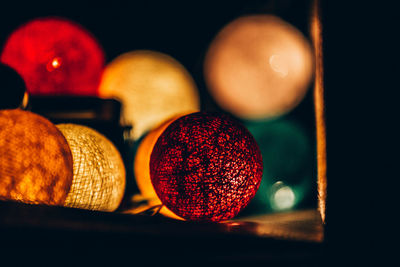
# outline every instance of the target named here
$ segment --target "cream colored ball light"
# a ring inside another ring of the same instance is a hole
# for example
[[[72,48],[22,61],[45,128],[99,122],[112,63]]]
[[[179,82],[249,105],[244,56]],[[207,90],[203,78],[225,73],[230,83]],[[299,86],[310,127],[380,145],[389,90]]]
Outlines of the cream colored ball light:
[[[73,179],[71,189],[65,201],[64,206],[84,209],[106,211],[115,211],[119,206],[122,200],[124,194],[126,181],[124,163],[118,151],[111,141],[97,131],[85,126],[73,124],[60,124],[56,126],[64,135],[71,149],[73,161]]]

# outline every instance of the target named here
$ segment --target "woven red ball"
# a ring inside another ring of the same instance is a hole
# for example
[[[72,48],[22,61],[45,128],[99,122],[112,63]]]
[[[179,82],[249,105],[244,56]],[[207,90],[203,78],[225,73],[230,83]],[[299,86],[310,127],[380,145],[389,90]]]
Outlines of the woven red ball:
[[[11,33],[4,45],[3,49],[0,56],[0,61],[8,65],[17,71],[25,81],[28,93],[32,95],[81,95],[98,96],[98,87],[104,66],[105,58],[104,52],[98,41],[84,28],[80,25],[70,20],[57,17],[45,17],[43,18],[36,18],[22,25]]]
[[[150,173],[153,186],[162,203],[176,214],[188,220],[205,221],[218,221],[230,219],[237,215],[249,202],[254,196],[261,182],[263,166],[261,153],[255,140],[245,127],[226,115],[198,112],[181,117],[172,123],[160,136],[155,145],[150,158]]]

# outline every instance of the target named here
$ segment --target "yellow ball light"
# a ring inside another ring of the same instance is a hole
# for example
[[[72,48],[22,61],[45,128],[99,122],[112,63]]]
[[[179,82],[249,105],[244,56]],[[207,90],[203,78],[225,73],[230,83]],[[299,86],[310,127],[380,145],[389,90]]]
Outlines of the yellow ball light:
[[[137,150],[134,162],[134,169],[135,179],[138,187],[141,193],[142,197],[148,201],[149,206],[156,206],[162,204],[155,191],[151,181],[150,174],[150,157],[155,144],[159,137],[170,124],[184,114],[173,117],[166,121],[151,131],[143,140],[140,144]],[[160,211],[160,213],[171,218],[183,220],[182,218],[171,211],[167,207],[163,206]]]
[[[122,200],[124,194],[126,181],[125,180],[125,168],[121,157],[117,149],[106,137],[94,130],[85,126],[73,124],[60,124],[56,126],[64,135],[71,149],[73,161],[73,179],[71,189],[65,201],[65,206],[92,210],[107,211],[113,211],[118,208]]]
[[[63,205],[69,191],[71,187],[73,175],[73,165],[71,152],[67,142],[61,132],[51,122],[44,118],[31,112],[16,109],[14,110],[4,110],[0,111],[0,199],[5,200],[14,200],[32,204]]]
[[[250,119],[259,119],[275,117],[288,112],[299,104],[304,97],[311,81],[314,66],[311,46],[302,33],[292,26],[279,18],[271,15],[253,15],[241,17],[230,23],[220,31],[209,47],[204,64],[204,75],[210,92],[221,107],[240,117]]]
[[[175,115],[185,112],[194,112],[199,110],[199,100],[197,88],[191,76],[183,66],[170,56],[160,53],[152,51],[141,50],[126,53],[121,55],[106,66],[101,82],[99,90],[100,96],[106,98],[114,98],[122,102],[122,116],[121,121],[123,125],[133,125],[133,129],[131,134],[134,140],[138,139],[146,132],[152,129],[158,124]]]

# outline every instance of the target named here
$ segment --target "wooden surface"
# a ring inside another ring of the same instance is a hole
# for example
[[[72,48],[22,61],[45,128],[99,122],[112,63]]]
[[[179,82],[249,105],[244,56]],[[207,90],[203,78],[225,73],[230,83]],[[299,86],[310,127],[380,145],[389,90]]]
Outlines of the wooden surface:
[[[2,245],[6,244],[10,247],[33,244],[37,247],[72,247],[76,249],[89,249],[102,250],[110,248],[117,251],[123,257],[145,260],[150,257],[153,262],[173,261],[174,258],[187,259],[200,256],[197,261],[230,262],[272,262],[282,264],[300,263],[315,264],[322,256],[324,244],[322,240],[323,230],[317,210],[300,211],[252,217],[220,223],[207,223],[179,221],[163,217],[159,215],[154,216],[99,212],[68,208],[31,205],[12,202],[0,202],[0,232],[2,239]],[[154,253],[160,256],[154,258]],[[125,255],[126,250],[130,252]]]

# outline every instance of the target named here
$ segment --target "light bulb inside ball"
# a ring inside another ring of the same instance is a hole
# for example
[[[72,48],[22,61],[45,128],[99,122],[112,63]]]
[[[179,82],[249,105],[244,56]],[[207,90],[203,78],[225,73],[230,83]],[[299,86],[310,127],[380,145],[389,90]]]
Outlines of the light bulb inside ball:
[[[63,95],[98,96],[98,87],[104,66],[105,58],[104,53],[98,42],[91,33],[75,22],[63,18],[51,17],[34,19],[24,24],[11,33],[6,42],[0,56],[0,61],[11,66],[20,73],[26,83],[28,92],[32,95]]]

